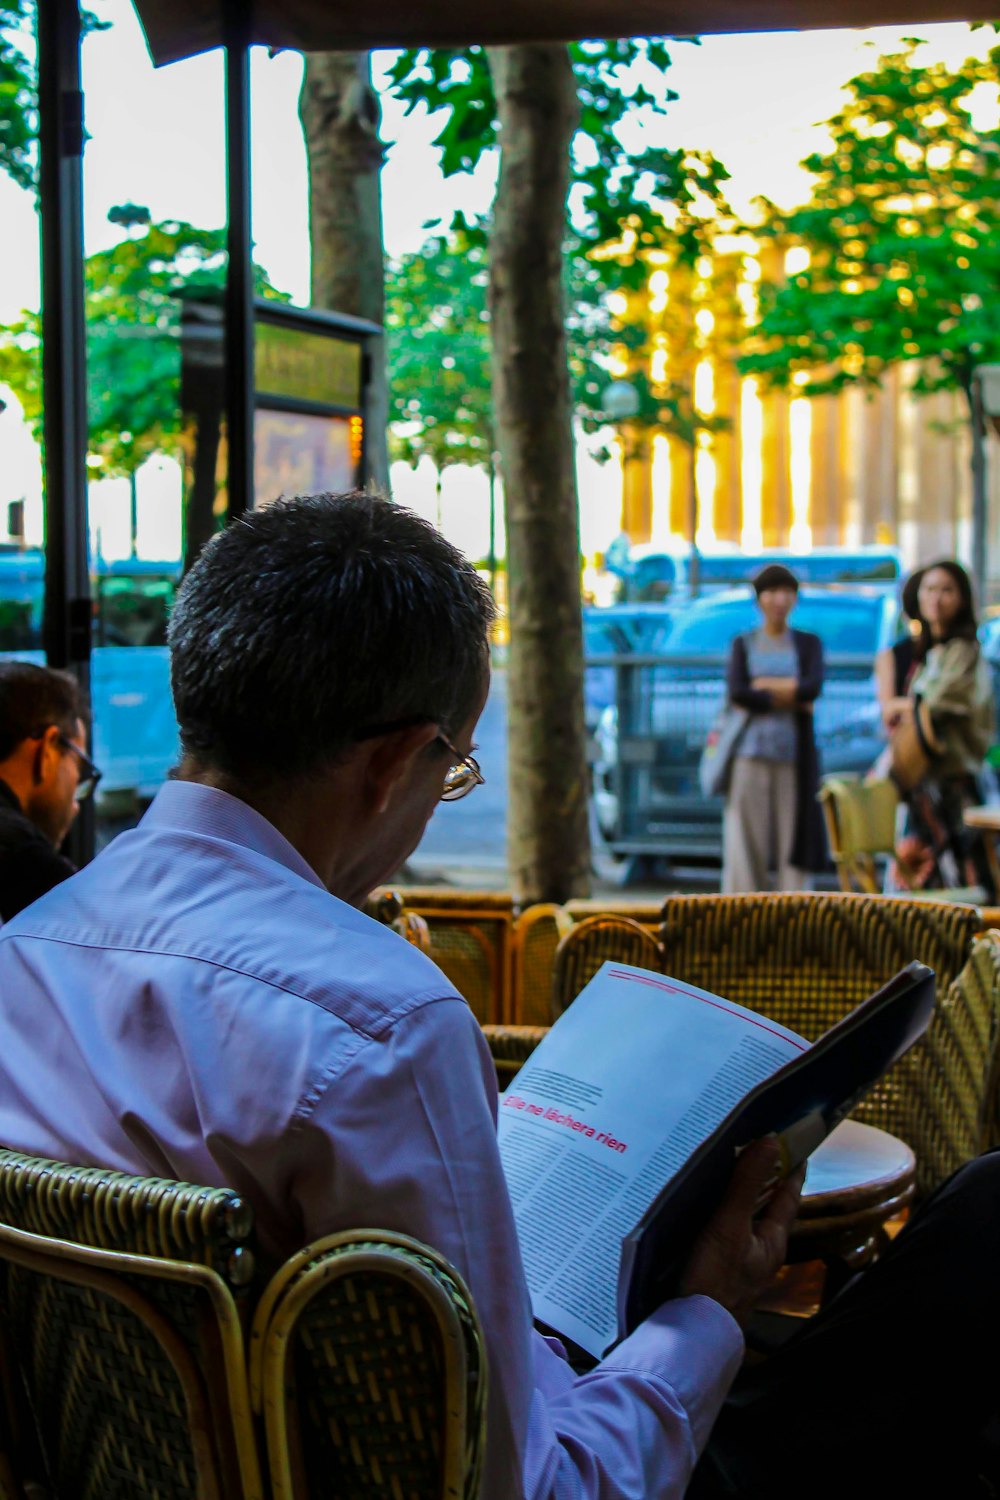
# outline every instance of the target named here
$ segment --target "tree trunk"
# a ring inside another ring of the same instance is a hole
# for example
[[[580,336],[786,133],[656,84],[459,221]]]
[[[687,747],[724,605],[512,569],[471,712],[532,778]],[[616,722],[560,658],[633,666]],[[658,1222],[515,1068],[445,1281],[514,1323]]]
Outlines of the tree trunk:
[[[508,672],[509,862],[515,897],[523,902],[562,901],[589,891],[588,779],[584,723],[579,538],[572,411],[566,353],[562,272],[571,143],[579,110],[567,47],[548,44],[489,49],[501,130],[501,167],[492,240],[490,297],[493,352],[493,390],[499,454],[506,500],[508,591],[511,641]]]
[[[307,150],[310,187],[311,294],[314,306],[370,319],[381,324],[384,319],[384,286],[380,174],[385,151],[379,136],[380,110],[371,82],[369,53],[307,53],[299,106]],[[378,488],[388,493],[389,477],[387,440],[388,392],[385,346],[382,338],[374,348],[366,439],[370,476]]]

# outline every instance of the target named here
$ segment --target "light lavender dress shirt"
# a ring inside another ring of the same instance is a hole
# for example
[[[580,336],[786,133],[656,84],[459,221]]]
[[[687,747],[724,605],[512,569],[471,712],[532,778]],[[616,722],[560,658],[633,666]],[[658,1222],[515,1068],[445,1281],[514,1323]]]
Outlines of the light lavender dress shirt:
[[[535,1332],[495,1137],[496,1085],[488,1049],[467,1005],[431,961],[393,933],[335,899],[278,830],[240,801],[214,789],[174,781],[164,786],[138,828],[120,836],[89,866],[18,915],[0,932],[0,1143],[28,1153],[238,1189],[254,1204],[262,1248],[275,1259],[328,1232],[373,1226],[402,1231],[439,1248],[469,1283],[485,1332],[489,1365],[489,1413],[484,1500],[651,1500],[681,1496],[740,1360],[743,1340],[731,1317],[710,1298],[690,1297],[667,1304],[589,1374],[576,1378],[557,1344]]]

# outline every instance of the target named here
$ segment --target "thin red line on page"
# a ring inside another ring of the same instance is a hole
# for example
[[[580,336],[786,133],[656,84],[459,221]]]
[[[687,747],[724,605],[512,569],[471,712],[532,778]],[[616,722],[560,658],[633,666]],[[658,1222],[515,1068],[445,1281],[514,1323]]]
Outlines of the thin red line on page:
[[[696,993],[686,987],[621,970],[609,970],[609,977],[644,984],[661,989],[669,993],[679,994],[721,1010],[723,1013],[740,1017],[745,1022],[780,1038],[800,1050],[808,1050],[808,1045],[797,1042],[772,1026],[735,1011],[729,1006]]]

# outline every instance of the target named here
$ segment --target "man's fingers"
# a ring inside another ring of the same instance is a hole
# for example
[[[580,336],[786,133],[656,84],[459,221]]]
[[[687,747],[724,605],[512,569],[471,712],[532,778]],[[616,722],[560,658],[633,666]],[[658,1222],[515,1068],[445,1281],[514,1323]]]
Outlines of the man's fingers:
[[[781,1183],[772,1196],[759,1220],[759,1227],[772,1226],[784,1235],[788,1233],[797,1216],[805,1173],[804,1166],[799,1168]]]
[[[722,1206],[722,1214],[738,1221],[745,1221],[753,1216],[763,1195],[776,1181],[780,1165],[780,1148],[776,1137],[765,1137],[745,1149],[739,1157]]]

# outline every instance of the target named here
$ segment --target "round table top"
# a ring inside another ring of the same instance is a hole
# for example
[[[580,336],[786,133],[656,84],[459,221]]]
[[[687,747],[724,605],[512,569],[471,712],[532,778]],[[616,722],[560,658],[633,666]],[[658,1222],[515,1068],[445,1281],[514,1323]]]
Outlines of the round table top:
[[[965,808],[963,812],[963,819],[967,826],[1000,832],[1000,805],[982,805]]]
[[[845,1120],[833,1131],[809,1159],[800,1209],[800,1219],[848,1213],[895,1196],[912,1182],[916,1164],[913,1152],[906,1144],[885,1131],[851,1120]]]

